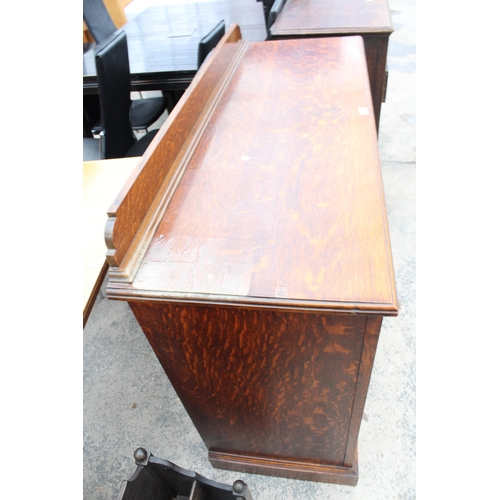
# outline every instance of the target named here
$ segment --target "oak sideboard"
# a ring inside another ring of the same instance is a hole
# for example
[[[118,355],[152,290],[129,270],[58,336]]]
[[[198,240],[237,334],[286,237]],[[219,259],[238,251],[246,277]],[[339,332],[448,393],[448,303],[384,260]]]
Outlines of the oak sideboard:
[[[207,447],[211,465],[228,470],[355,485],[358,478],[357,441],[383,317],[398,315],[398,309],[373,107],[362,37],[357,36],[259,42],[242,41],[238,25],[232,25],[193,81],[143,157],[135,175],[110,208],[106,234],[110,270],[107,297],[127,301],[176,392]]]

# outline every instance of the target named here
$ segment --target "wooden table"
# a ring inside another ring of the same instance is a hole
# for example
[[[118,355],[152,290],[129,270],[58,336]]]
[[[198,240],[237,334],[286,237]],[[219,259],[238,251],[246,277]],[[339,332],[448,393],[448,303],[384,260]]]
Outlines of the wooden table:
[[[84,236],[83,267],[83,321],[85,325],[105,276],[108,268],[106,260],[106,253],[107,249],[103,235],[103,231],[108,218],[107,211],[138,163],[139,158],[126,158],[122,159],[83,162],[83,232]]]
[[[109,274],[107,297],[127,301],[209,451],[209,459],[214,466],[232,470],[355,485],[358,478],[357,455],[358,435],[383,316],[397,315],[398,308],[371,96],[362,37],[322,38],[253,43],[242,40],[237,26],[232,26],[156,136],[157,142],[142,158],[134,184],[121,197],[107,227]]]
[[[388,0],[288,0],[270,30],[270,36],[272,40],[296,38],[324,37],[358,35],[363,37],[370,80],[376,123],[378,128],[380,118],[381,104],[385,99],[387,79],[386,64],[389,37],[393,30]]]
[[[191,2],[179,4],[154,6],[147,9],[122,27],[127,36],[131,77],[131,91],[164,90],[182,90],[187,88],[197,71],[198,42],[204,36],[222,20],[226,21],[226,28],[233,22],[239,22],[246,38],[250,40],[265,40],[266,34],[262,8],[252,2],[236,1],[229,11],[226,0],[216,0],[208,2]],[[84,46],[83,63],[83,94],[98,94],[95,64],[95,43]]]

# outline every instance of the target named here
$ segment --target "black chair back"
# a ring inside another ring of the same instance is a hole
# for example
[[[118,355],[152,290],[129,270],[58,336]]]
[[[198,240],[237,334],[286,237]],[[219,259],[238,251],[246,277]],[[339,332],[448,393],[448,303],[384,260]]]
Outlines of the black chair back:
[[[275,0],[269,12],[267,23],[268,39],[270,36],[270,30],[272,25],[273,25],[287,0]]]
[[[113,34],[117,29],[106,8],[102,0],[83,0],[83,18],[90,32],[96,43],[100,43]]]
[[[130,93],[130,76],[127,41],[125,32],[120,30],[114,34],[97,47],[95,58],[100,102],[101,120],[103,130],[102,145],[103,157],[107,159],[124,157],[136,141],[130,123],[130,108],[131,104]]]
[[[225,33],[225,25],[224,21],[220,21],[207,35],[200,40],[198,48],[198,68],[200,68],[203,62],[211,51],[213,50]]]

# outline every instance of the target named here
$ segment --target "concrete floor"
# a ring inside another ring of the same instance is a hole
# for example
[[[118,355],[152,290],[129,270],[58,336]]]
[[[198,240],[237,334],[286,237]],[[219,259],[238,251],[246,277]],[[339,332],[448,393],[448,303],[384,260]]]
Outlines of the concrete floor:
[[[84,371],[83,386],[83,499],[88,500],[116,499],[121,481],[131,476],[135,469],[133,451],[141,445],[154,454],[216,481],[229,484],[240,478],[248,484],[254,500],[305,499],[323,499],[407,500],[416,498],[415,329],[416,325],[415,270],[415,213],[416,169],[415,132],[416,118],[415,101],[416,89],[415,0],[390,0],[394,31],[390,38],[388,63],[389,75],[386,101],[382,107],[379,141],[382,170],[400,309],[399,317],[384,319],[359,438],[359,481],[357,487],[343,486],[236,473],[213,469],[207,458],[207,450],[169,382],[158,361],[126,303],[106,300],[103,290],[95,305],[83,334]]]

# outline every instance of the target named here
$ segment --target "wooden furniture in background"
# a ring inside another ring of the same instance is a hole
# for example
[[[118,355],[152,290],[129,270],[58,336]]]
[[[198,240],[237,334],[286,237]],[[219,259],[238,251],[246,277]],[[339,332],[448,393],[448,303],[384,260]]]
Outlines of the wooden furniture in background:
[[[83,162],[83,241],[84,245],[83,254],[83,319],[84,327],[104,279],[108,268],[106,260],[106,247],[103,232],[107,219],[107,211],[130,175],[139,162],[139,158],[128,158],[124,159]]]
[[[358,35],[363,37],[370,80],[375,117],[378,131],[381,108],[381,104],[385,99],[387,79],[386,64],[389,37],[393,30],[389,6],[387,0],[287,0],[276,20],[270,29],[270,40],[295,38],[328,37]]]
[[[127,301],[208,449],[210,462],[216,467],[238,471],[354,485],[358,480],[357,441],[383,316],[397,315],[398,309],[373,110],[362,38],[354,36],[250,43],[241,39],[238,27],[233,25],[204,65],[143,156],[132,183],[122,191],[105,229],[110,267],[107,297]]]

